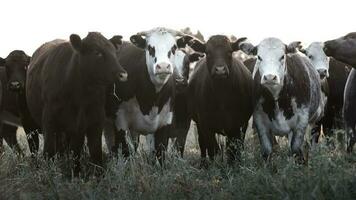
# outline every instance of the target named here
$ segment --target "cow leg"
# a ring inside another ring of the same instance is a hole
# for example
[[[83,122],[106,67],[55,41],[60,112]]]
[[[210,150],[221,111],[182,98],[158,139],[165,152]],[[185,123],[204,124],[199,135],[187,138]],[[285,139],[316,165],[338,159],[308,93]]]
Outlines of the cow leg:
[[[347,142],[347,153],[352,153],[354,144],[356,143],[356,137],[355,124],[354,126],[346,125]]]
[[[162,167],[165,157],[165,151],[168,145],[169,136],[169,132],[171,128],[172,127],[168,125],[160,128],[155,132],[154,137],[154,144],[156,153],[156,157],[159,161]]]
[[[21,119],[25,133],[28,141],[29,147],[31,154],[37,154],[39,147],[39,128],[31,117],[29,112],[28,112],[24,114],[26,116],[21,116]]]
[[[256,121],[255,126],[256,124],[256,129],[259,137],[261,148],[262,157],[263,157],[265,161],[269,161],[270,160],[273,149],[273,141],[272,137],[275,137],[271,135],[269,128],[267,128],[263,123],[261,119],[261,121],[257,119],[259,117],[255,116],[257,117],[253,116]]]
[[[83,132],[68,132],[68,135],[70,135],[70,149],[73,153],[74,165],[73,170],[74,168],[74,176],[77,177],[79,176],[79,173],[81,169],[80,166],[80,161],[81,151],[82,153],[85,137],[85,133]]]
[[[188,130],[184,130],[184,134],[183,132],[181,136],[180,134],[177,138],[175,143],[176,143],[175,145],[180,153],[180,154],[183,159],[184,153],[186,140],[188,132],[189,128],[188,129]]]
[[[315,148],[316,144],[318,144],[320,135],[321,134],[321,130],[322,120],[318,121],[313,127],[312,125],[311,134],[311,142],[313,148],[314,146]]]
[[[117,130],[115,126],[115,142],[113,148],[111,150],[114,155],[117,155],[119,147],[120,148],[121,148],[123,156],[126,158],[130,156],[129,146],[126,139],[126,131],[122,130]]]
[[[90,156],[93,163],[98,166],[102,167],[103,163],[102,150],[102,135],[103,125],[103,121],[97,120],[96,122],[92,122],[88,124],[87,133],[87,140]]]
[[[201,124],[197,123],[198,139],[201,155],[201,166],[203,167],[207,166],[206,158],[207,156],[207,143],[206,139],[208,139],[205,137],[208,132],[204,131]]]
[[[300,164],[304,164],[305,162],[305,161],[302,148],[303,148],[304,136],[306,129],[306,127],[298,129],[297,129],[293,131],[292,137],[291,140],[291,148],[292,154],[296,156]]]
[[[22,153],[21,149],[17,140],[16,134],[18,127],[13,126],[11,125],[3,124],[2,130],[3,134],[3,136],[5,140],[10,147],[17,152],[17,153],[22,154]]]
[[[57,148],[56,144],[57,144],[56,140],[57,140],[58,128],[56,125],[57,121],[56,116],[58,113],[59,108],[54,105],[45,105],[43,109],[42,118],[42,127],[44,139],[44,148],[43,152],[44,156],[50,159],[57,153]]]
[[[226,131],[227,137],[227,154],[228,164],[231,165],[235,163],[235,161],[238,161],[238,163],[241,159],[241,151],[243,148],[243,141],[244,135],[241,131],[240,133],[240,128],[237,128],[232,130]]]

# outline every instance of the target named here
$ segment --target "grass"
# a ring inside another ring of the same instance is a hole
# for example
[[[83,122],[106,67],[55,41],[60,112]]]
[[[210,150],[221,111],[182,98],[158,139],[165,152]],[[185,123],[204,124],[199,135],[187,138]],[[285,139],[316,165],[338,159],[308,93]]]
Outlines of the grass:
[[[179,158],[175,153],[169,153],[164,169],[157,164],[149,163],[145,154],[137,154],[128,160],[124,160],[121,156],[117,158],[109,160],[102,178],[89,177],[85,179],[73,178],[68,178],[69,169],[65,167],[71,159],[55,160],[47,163],[39,156],[34,159],[18,156],[8,149],[0,155],[0,199],[147,199],[356,199],[356,155],[347,155],[340,147],[332,148],[323,142],[309,153],[309,161],[306,166],[296,164],[294,158],[289,156],[288,147],[282,143],[281,147],[274,155],[271,164],[267,165],[262,161],[259,149],[259,145],[254,138],[248,138],[246,141],[241,163],[232,167],[228,166],[220,157],[206,169],[199,169],[199,156],[196,145],[188,148],[184,159]]]

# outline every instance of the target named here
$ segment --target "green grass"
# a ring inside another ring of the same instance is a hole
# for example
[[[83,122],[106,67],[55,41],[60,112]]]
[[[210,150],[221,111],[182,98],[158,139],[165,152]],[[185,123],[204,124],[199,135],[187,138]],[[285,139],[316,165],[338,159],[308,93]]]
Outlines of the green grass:
[[[259,145],[253,138],[247,139],[241,163],[233,167],[227,166],[225,161],[221,161],[221,156],[207,169],[199,169],[199,155],[196,149],[189,148],[183,160],[173,153],[167,158],[165,168],[161,168],[158,164],[148,163],[145,155],[136,155],[126,161],[121,157],[108,161],[103,178],[90,177],[85,179],[73,178],[68,178],[70,171],[67,166],[70,161],[65,159],[46,162],[40,156],[35,159],[18,156],[8,149],[0,155],[0,199],[146,199],[356,199],[356,154],[348,155],[339,147],[333,149],[322,143],[314,150],[309,153],[309,161],[306,166],[296,164],[294,158],[289,156],[288,146],[282,144],[280,149],[274,154],[271,164],[267,165],[263,162],[259,150]]]

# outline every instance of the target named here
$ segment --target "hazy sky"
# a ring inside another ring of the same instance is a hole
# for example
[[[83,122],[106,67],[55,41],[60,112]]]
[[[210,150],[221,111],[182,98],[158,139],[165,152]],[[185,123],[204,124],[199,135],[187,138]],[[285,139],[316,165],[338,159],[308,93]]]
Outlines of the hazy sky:
[[[131,0],[118,0],[114,1],[102,0],[98,1],[84,0],[63,0],[59,1],[43,0],[2,0],[0,12],[1,25],[0,50],[0,56],[5,58],[11,50],[21,49],[30,54],[43,43],[58,38],[67,39],[71,33],[76,33],[84,37],[88,31],[99,31],[109,38],[116,34],[121,34],[127,40],[131,34],[159,26],[180,29],[188,26],[195,30],[199,29],[206,36],[217,34],[235,35],[238,37],[247,36],[252,42],[257,43],[263,38],[272,36],[280,38],[287,43],[294,40],[301,40],[306,44],[313,41],[322,41],[340,36],[352,31],[356,31],[356,2],[352,0],[295,0],[291,1],[283,0],[230,0],[151,0],[147,1]]]

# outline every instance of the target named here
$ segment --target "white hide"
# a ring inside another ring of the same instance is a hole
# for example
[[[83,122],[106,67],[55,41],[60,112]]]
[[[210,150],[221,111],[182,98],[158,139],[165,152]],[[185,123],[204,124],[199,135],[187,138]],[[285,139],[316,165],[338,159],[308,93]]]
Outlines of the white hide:
[[[136,132],[140,134],[145,135],[154,133],[157,129],[167,125],[171,125],[173,117],[173,113],[171,111],[170,98],[159,113],[158,111],[158,107],[154,106],[151,110],[148,115],[143,115],[140,109],[138,102],[136,98],[133,98],[129,100],[121,103],[117,112],[117,115],[115,123],[118,130],[130,130],[131,133]]]

